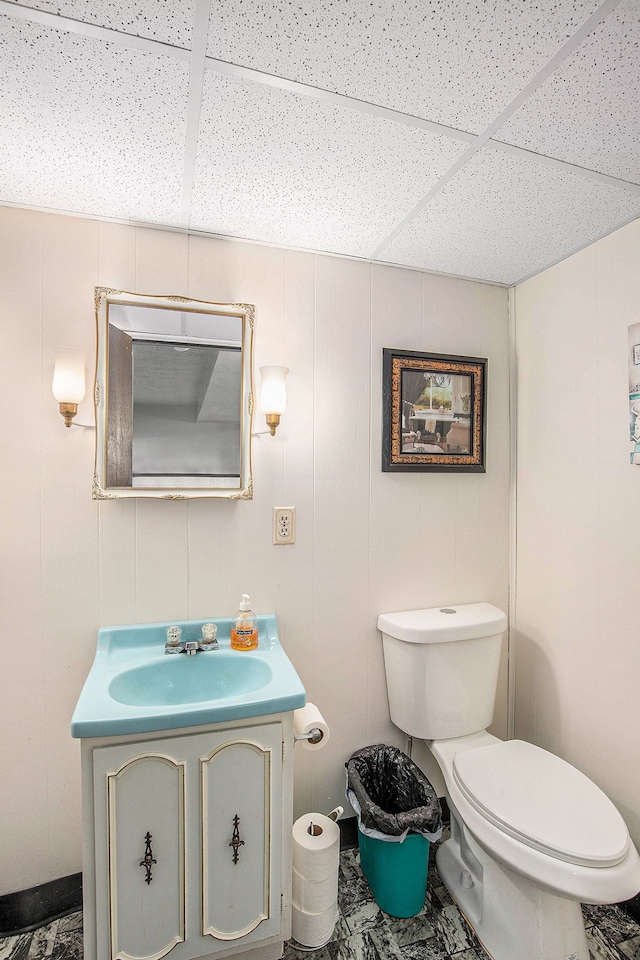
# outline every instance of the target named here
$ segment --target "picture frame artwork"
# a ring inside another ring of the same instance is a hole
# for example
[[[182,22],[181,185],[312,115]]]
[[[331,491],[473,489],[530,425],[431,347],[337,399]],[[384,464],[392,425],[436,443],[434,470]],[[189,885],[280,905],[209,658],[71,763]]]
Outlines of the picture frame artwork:
[[[485,472],[485,415],[487,359],[383,348],[383,413],[382,470],[412,472]]]

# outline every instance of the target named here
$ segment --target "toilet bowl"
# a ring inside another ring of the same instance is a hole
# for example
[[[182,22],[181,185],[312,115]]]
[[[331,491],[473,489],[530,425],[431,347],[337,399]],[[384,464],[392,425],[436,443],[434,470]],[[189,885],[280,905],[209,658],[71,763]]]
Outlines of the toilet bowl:
[[[621,815],[606,795],[575,767],[536,746],[519,740],[502,741],[485,731],[493,716],[500,650],[507,617],[490,604],[473,604],[381,615],[377,624],[382,633],[391,719],[409,735],[425,739],[443,774],[451,816],[451,837],[438,847],[436,859],[441,878],[493,960],[590,960],[580,903],[613,903],[633,897],[640,889],[640,860]]]

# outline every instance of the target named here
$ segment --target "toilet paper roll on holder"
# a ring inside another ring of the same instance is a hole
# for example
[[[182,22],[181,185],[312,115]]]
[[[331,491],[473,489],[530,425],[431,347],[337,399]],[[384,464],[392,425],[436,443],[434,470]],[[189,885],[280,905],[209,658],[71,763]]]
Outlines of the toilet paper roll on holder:
[[[330,737],[329,727],[317,707],[312,703],[308,703],[303,707],[294,711],[294,742],[303,740],[304,749],[317,750],[325,747]]]
[[[316,727],[303,734],[294,734],[294,741],[305,740],[314,745],[320,743],[324,738],[324,732],[318,727]]]

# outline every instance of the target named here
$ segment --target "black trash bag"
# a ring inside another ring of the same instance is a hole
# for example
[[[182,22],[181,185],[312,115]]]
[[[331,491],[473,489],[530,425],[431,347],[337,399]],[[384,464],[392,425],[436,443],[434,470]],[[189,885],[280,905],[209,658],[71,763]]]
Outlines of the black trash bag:
[[[421,834],[433,842],[441,837],[442,829],[441,808],[433,786],[417,765],[398,748],[383,744],[375,744],[354,752],[346,764],[347,778],[347,797],[358,814],[358,827],[366,835],[386,840],[402,841],[409,831]]]

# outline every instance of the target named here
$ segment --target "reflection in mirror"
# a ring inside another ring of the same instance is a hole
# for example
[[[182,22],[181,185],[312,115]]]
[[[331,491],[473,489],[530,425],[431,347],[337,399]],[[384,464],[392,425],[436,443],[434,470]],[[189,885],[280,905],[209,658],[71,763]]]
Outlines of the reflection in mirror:
[[[98,427],[94,497],[151,496],[173,498],[214,496],[248,500],[252,495],[250,452],[252,394],[251,379],[251,346],[254,314],[252,305],[205,303],[184,298],[152,297],[124,293],[96,287],[98,346],[96,405]]]

